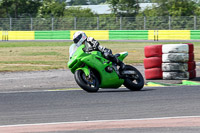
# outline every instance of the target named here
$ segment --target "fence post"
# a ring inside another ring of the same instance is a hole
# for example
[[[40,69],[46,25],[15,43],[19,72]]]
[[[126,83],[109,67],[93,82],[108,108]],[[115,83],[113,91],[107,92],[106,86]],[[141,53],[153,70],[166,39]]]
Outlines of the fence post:
[[[52,16],[52,32],[54,29],[54,18]]]
[[[171,16],[169,14],[169,30],[171,30]]]
[[[197,16],[194,16],[194,30],[198,29],[197,28]]]
[[[78,18],[74,17],[74,30],[76,30],[76,28],[77,22],[76,24],[77,19]]]
[[[10,32],[12,29],[12,18],[10,16]]]
[[[31,18],[31,32],[33,29],[33,18],[31,16],[30,20]]]
[[[99,30],[99,17],[97,17],[97,30]]]
[[[120,30],[122,30],[122,17],[120,17]]]
[[[144,30],[146,30],[146,16],[144,16]]]

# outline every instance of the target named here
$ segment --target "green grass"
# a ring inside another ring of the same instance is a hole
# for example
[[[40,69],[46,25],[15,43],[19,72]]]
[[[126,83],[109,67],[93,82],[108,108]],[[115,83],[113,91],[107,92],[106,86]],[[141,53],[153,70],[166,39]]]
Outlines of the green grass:
[[[25,52],[20,55],[25,56],[35,56],[48,55],[57,56],[62,55],[60,53],[56,52],[32,52],[28,53],[27,51],[27,53]]]
[[[71,42],[40,42],[34,41],[36,42],[0,42],[0,71],[35,71],[39,70],[60,69],[67,69],[67,65],[69,52],[69,46],[73,43]],[[100,41],[101,45],[106,47],[112,49],[113,53],[114,54],[125,51],[128,51],[129,55],[125,60],[125,63],[132,64],[141,64],[143,63],[144,55],[144,47],[148,45],[162,44],[166,44],[171,43],[169,44],[187,43],[185,42],[167,42],[163,43],[157,42],[127,42],[105,41]],[[200,59],[200,42],[194,42],[195,52],[194,50],[195,56],[195,61],[199,61]]]

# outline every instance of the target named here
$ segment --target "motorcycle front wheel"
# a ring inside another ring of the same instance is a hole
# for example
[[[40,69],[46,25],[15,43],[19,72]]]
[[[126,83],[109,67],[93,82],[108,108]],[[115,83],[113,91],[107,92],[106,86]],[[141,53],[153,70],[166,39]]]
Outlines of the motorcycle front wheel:
[[[75,79],[75,80],[80,87],[84,90],[88,92],[97,92],[99,89],[99,82],[98,78],[94,75],[92,71],[91,70],[90,76],[86,76],[84,72],[81,70],[77,70],[74,75]]]
[[[135,91],[139,91],[143,88],[144,84],[144,79],[142,75],[135,67],[128,65],[126,65],[125,68],[125,70],[131,70],[135,72],[137,74],[133,75],[128,75],[128,77],[124,79],[124,86],[128,88],[130,90]]]

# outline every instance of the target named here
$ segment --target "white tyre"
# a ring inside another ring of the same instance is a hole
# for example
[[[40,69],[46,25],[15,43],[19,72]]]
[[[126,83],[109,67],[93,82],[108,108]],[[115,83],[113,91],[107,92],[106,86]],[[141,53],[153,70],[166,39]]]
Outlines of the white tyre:
[[[179,71],[187,71],[188,69],[188,63],[162,63],[162,71],[164,72]]]
[[[168,54],[163,54],[162,57],[162,62],[165,63],[172,63],[170,62],[179,63],[184,63],[189,61],[189,54],[185,53],[172,53]]]
[[[189,72],[163,72],[163,79],[166,80],[182,80],[189,79],[190,75],[189,77]]]
[[[163,45],[162,48],[162,53],[166,54],[169,53],[189,53],[189,48],[188,44],[165,44],[167,45]]]

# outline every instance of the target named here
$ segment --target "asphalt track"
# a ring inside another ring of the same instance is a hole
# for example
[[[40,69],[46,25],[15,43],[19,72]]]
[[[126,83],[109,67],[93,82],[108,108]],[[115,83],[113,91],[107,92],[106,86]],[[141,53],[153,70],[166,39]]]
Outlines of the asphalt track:
[[[32,91],[22,92],[4,92],[0,93],[0,132],[17,132],[23,131],[28,132],[32,131],[39,132],[45,131],[50,132],[56,131],[69,132],[90,132],[110,132],[108,131],[125,132],[139,131],[156,132],[162,131],[165,132],[173,131],[177,132],[184,131],[200,132],[200,90],[199,86],[192,86],[182,87],[147,87],[142,90],[144,91],[134,92],[128,91],[125,87],[118,90],[101,90],[97,93],[87,93],[81,90],[52,91],[38,91],[30,92]],[[72,126],[73,122],[79,123]],[[139,122],[138,124],[139,119],[144,120]],[[92,125],[88,124],[88,120]],[[109,128],[105,126],[109,124]],[[162,121],[157,121],[162,118]],[[153,119],[146,119],[148,118],[155,118]],[[98,123],[94,124],[96,120]],[[83,123],[86,125],[79,125]],[[110,122],[110,124],[105,122]],[[47,124],[40,124],[45,123]]]
[[[73,76],[69,71],[61,70],[51,70],[53,71],[33,72],[1,73],[0,78],[0,132],[12,133],[23,132],[56,132],[63,133],[67,132],[74,133],[123,133],[141,132],[156,133],[186,133],[190,132],[195,133],[200,133],[200,86],[181,86],[159,87],[145,87],[142,91],[134,92],[130,91],[123,87],[119,89],[108,89],[104,90],[102,89],[97,93],[88,93],[82,90],[80,90],[73,80]],[[63,83],[65,81],[68,83]]]

